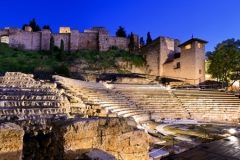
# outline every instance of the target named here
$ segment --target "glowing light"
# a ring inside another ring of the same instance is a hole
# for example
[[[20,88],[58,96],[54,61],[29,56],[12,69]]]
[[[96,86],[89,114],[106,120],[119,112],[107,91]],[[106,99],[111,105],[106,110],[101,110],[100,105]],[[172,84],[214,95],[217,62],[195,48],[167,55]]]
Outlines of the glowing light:
[[[236,132],[237,131],[233,128],[232,128],[228,130],[230,134],[235,134]]]

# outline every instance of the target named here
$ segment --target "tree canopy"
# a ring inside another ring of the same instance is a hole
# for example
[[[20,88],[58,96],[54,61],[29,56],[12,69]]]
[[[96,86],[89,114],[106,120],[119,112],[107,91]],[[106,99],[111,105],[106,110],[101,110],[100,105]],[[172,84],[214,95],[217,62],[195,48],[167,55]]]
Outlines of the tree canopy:
[[[143,47],[145,44],[143,37],[141,37],[140,40],[140,47]]]
[[[149,31],[147,34],[147,37],[146,44],[148,44],[152,42],[152,39]]]
[[[52,33],[52,31],[49,25],[44,25],[42,29],[49,29]]]
[[[33,32],[41,31],[41,29],[37,23],[36,24],[36,19],[34,18],[28,23],[30,24],[24,24],[22,28],[22,30],[26,30],[25,29],[26,26],[30,26],[31,27]],[[49,25],[45,25],[44,24],[43,29],[49,29],[52,33],[50,26]]]
[[[133,51],[135,46],[134,37],[132,31],[131,34],[127,37],[131,40],[130,41],[128,45],[129,51]]]
[[[126,37],[126,32],[124,28],[120,26],[119,27],[119,28],[116,33],[116,37]]]
[[[207,52],[206,55],[208,58],[209,63],[210,63],[207,70],[207,73],[211,74],[213,78],[215,78],[223,82],[228,82],[231,80],[234,82],[240,78],[240,40],[230,39],[228,39],[218,44],[213,52]]]

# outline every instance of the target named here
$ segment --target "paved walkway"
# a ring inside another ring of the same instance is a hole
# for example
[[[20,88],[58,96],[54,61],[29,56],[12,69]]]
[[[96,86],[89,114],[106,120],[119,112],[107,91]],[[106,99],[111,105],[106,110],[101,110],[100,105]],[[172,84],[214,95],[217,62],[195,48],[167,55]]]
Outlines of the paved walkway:
[[[163,128],[166,126],[173,125],[177,125],[173,123],[168,123],[170,124],[161,124],[156,127],[156,130],[164,135],[174,135],[175,136],[176,134],[176,133],[164,130]],[[175,137],[174,138],[179,140],[184,141],[192,142],[192,140],[188,138],[177,136]]]

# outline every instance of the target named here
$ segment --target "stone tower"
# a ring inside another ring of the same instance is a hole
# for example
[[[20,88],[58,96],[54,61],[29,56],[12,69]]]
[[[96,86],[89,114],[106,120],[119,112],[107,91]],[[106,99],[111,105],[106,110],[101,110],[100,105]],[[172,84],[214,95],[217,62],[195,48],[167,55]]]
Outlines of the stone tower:
[[[178,47],[180,47],[181,51],[179,62],[176,63],[176,68],[178,67],[182,70],[181,75],[181,77],[186,77],[191,84],[198,84],[205,81],[205,44],[209,42],[197,38],[193,38],[179,45]]]

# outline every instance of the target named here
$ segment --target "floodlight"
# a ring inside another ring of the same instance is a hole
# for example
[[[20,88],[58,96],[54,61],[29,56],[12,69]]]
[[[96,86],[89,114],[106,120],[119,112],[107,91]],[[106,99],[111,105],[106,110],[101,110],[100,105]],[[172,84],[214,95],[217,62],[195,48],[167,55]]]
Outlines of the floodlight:
[[[232,128],[228,130],[230,134],[235,134],[236,132],[237,131],[233,128]]]

